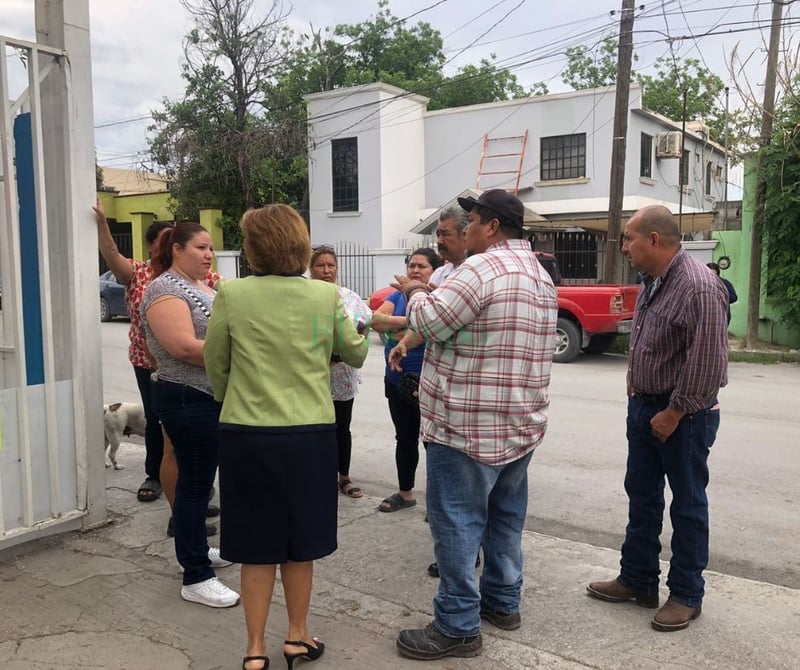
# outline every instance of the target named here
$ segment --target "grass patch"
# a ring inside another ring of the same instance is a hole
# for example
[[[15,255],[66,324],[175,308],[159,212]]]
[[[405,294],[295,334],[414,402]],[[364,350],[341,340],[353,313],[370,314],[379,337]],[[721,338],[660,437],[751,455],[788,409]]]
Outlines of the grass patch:
[[[729,362],[743,362],[759,364],[800,363],[800,351],[778,351],[731,349],[729,351]],[[612,353],[626,355],[629,353],[630,335],[619,335],[607,353]]]
[[[732,350],[729,353],[729,362],[741,362],[761,364],[800,363],[800,352],[793,351],[787,352]]]
[[[611,353],[627,355],[629,352],[630,339],[630,335],[626,334],[624,335],[618,335],[615,340],[614,344],[609,348],[608,353]]]

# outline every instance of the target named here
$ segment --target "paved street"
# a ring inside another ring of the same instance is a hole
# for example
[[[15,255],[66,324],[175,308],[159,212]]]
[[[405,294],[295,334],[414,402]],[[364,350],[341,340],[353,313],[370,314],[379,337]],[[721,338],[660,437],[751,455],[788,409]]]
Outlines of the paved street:
[[[800,528],[800,453],[797,449],[800,421],[795,399],[800,396],[800,366],[735,363],[729,367],[730,384],[720,393],[723,415],[718,439],[712,451],[710,495],[712,523],[711,570],[800,589],[800,561],[796,549]],[[618,550],[624,531],[627,510],[623,484],[626,445],[624,437],[625,406],[624,391],[626,358],[606,354],[599,357],[581,356],[575,363],[553,366],[551,419],[547,435],[532,464],[528,529],[556,537]],[[352,477],[369,495],[382,498],[396,490],[392,428],[382,388],[383,352],[376,338],[362,373],[363,381],[355,406],[353,422],[354,444]],[[131,367],[126,363],[127,321],[102,324],[105,401],[136,400],[138,396]],[[423,457],[417,479],[418,495],[424,501],[425,469]]]

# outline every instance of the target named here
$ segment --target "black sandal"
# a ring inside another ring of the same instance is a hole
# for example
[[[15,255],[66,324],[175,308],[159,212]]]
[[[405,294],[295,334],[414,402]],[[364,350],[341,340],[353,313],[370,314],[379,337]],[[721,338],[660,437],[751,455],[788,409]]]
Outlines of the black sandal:
[[[361,489],[353,484],[352,480],[347,479],[345,480],[340,480],[338,483],[338,487],[341,493],[349,497],[354,498],[360,498],[364,495]]]
[[[378,507],[379,511],[389,513],[415,506],[417,503],[417,499],[407,500],[399,493],[395,493],[382,501]]]
[[[284,640],[284,645],[304,647],[305,651],[293,654],[284,651],[284,656],[287,662],[288,670],[292,670],[293,663],[297,658],[301,658],[305,660],[312,661],[316,660],[321,657],[324,652],[325,644],[316,638],[311,639],[317,646],[315,647],[308,643],[301,640],[296,641]]]
[[[243,670],[252,670],[245,667],[247,662],[258,660],[263,660],[264,662],[260,669],[254,669],[257,670],[266,670],[269,666],[269,658],[265,656],[247,656],[243,658],[242,667]]]
[[[141,502],[151,502],[157,500],[160,496],[162,492],[162,488],[160,482],[157,480],[149,477],[139,486],[137,493],[137,499]]]

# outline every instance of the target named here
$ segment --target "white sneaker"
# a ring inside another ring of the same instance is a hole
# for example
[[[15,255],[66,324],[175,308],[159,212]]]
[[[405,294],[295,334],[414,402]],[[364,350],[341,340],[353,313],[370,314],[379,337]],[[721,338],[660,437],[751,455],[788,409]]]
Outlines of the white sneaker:
[[[218,568],[227,567],[233,564],[233,562],[222,559],[220,555],[220,548],[210,547],[208,553],[208,557],[211,563],[211,567]]]
[[[220,557],[220,548],[210,547],[209,546],[208,557],[213,568],[218,568],[227,567],[234,564],[233,563]],[[178,563],[178,568],[181,573],[184,573],[183,567]]]
[[[198,583],[182,587],[181,592],[181,597],[185,600],[217,608],[225,608],[235,606],[239,601],[239,594],[226,586],[215,577]]]

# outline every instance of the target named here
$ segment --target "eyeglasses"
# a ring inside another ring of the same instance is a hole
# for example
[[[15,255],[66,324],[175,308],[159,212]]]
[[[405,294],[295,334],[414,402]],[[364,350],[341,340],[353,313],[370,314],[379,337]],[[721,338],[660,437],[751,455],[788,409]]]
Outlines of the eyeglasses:
[[[334,251],[334,248],[330,245],[324,244],[320,244],[322,245],[312,245],[311,249],[313,250],[311,251]]]

